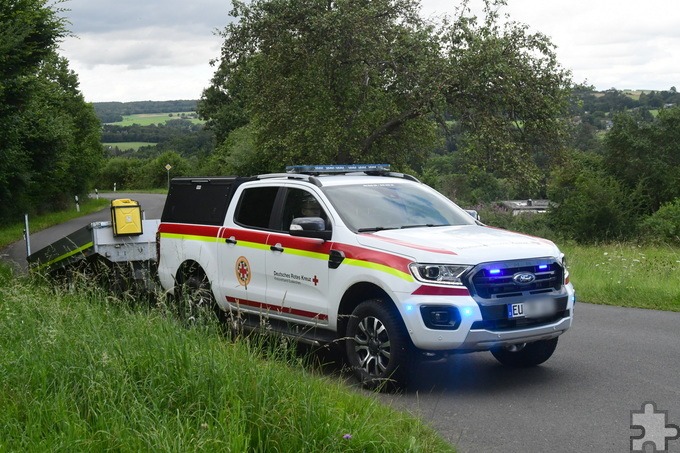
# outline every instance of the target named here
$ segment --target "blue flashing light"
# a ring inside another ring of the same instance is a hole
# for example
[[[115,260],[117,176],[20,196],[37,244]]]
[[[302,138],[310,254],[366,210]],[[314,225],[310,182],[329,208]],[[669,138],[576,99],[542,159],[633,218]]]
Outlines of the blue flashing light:
[[[471,308],[467,307],[462,309],[462,313],[464,316],[468,316],[472,315],[473,311]]]
[[[351,164],[349,165],[306,165],[286,166],[286,173],[303,174],[338,173],[361,172],[390,172],[390,164]]]
[[[550,267],[546,264],[542,264],[544,265],[539,265],[538,268],[539,270],[543,271],[548,269]]]
[[[413,305],[409,304],[408,303],[405,307],[406,312],[409,312],[413,311],[414,308]]]
[[[501,270],[499,269],[489,269],[488,272],[491,275],[499,275],[501,274]]]

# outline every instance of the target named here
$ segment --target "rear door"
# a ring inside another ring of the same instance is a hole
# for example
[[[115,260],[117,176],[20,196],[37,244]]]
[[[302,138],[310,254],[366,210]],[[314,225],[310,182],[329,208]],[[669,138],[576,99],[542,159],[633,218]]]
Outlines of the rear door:
[[[220,303],[248,311],[260,311],[266,308],[266,289],[267,285],[266,258],[270,251],[267,242],[271,229],[270,225],[279,187],[248,187],[236,194],[238,198],[235,210],[229,212],[218,241],[219,283]]]

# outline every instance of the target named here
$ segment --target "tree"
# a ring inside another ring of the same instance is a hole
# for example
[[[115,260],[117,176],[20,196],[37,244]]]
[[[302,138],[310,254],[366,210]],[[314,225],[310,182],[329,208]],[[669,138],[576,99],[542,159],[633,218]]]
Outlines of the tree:
[[[74,196],[86,194],[103,160],[104,153],[100,141],[100,123],[91,104],[86,104],[78,88],[79,83],[76,74],[68,68],[67,60],[52,53],[43,63],[36,78],[35,90],[24,116],[27,131],[24,136],[23,146],[30,158],[29,166],[31,177],[27,191],[35,207],[46,209],[56,204],[63,204]]]
[[[35,74],[44,58],[50,54],[57,41],[66,34],[63,21],[58,18],[55,11],[45,7],[46,0],[3,0],[0,4],[0,78],[0,219],[4,218],[22,198],[16,190],[25,187],[24,177],[28,163],[21,145],[21,117],[33,91],[34,80],[31,76]]]
[[[511,22],[502,27],[496,10],[506,2],[487,0],[484,21],[471,16],[464,0],[455,20],[436,24],[423,20],[417,0],[336,1],[318,0],[256,0],[249,4],[235,2],[231,15],[238,20],[225,27],[221,58],[210,87],[204,91],[199,108],[224,151],[230,133],[248,124],[257,157],[247,157],[247,161],[265,164],[260,170],[280,170],[282,165],[303,162],[345,163],[359,161],[387,161],[404,170],[419,169],[434,149],[442,149],[445,132],[463,133],[469,168],[514,178],[518,187],[539,185],[538,167],[543,169],[561,147],[564,125],[560,120],[567,105],[568,72],[559,68],[549,40],[541,34],[529,34],[526,27]],[[449,143],[457,143],[459,139],[448,137]]]
[[[562,167],[555,170],[549,189],[549,195],[554,204],[547,215],[554,230],[567,237],[582,242],[610,241],[634,236],[636,232],[636,224],[639,216],[635,201],[629,197],[624,187],[606,171],[602,156],[592,153],[575,151]]]
[[[349,0],[330,2],[323,0],[260,0],[248,5],[235,1],[232,13],[240,21],[226,26],[220,64],[211,87],[204,92],[199,112],[208,116],[208,126],[215,129],[218,140],[225,140],[229,132],[250,122],[255,126],[256,147],[275,165],[305,161],[348,162],[370,158],[405,163],[419,156],[438,139],[432,122],[425,117],[430,110],[427,102],[436,94],[434,62],[437,62],[438,46],[411,0],[360,2]]]
[[[662,204],[669,202],[680,196],[680,107],[661,109],[655,122],[640,122],[634,114],[624,113],[615,116],[613,126],[605,138],[606,170],[617,179],[628,191],[641,201],[640,208],[642,214],[651,214],[660,208]]]
[[[99,123],[91,106],[87,105],[79,91],[77,76],[68,69],[68,61],[56,55],[55,46],[67,33],[64,19],[59,16],[59,9],[43,0],[7,0],[0,3],[0,136],[0,221],[8,221],[11,217],[27,210],[51,209],[75,195],[83,194],[94,176],[102,157],[102,151],[99,142]]]
[[[478,168],[515,182],[519,193],[536,194],[550,165],[559,162],[559,151],[563,148],[567,130],[565,119],[569,98],[570,73],[560,67],[550,39],[541,33],[530,33],[528,26],[514,22],[507,16],[501,22],[500,9],[506,1],[486,2],[483,20],[461,14],[456,22],[443,28],[442,37],[446,51],[446,69],[442,83],[448,111],[462,125],[464,141],[461,146],[468,155],[467,166]]]

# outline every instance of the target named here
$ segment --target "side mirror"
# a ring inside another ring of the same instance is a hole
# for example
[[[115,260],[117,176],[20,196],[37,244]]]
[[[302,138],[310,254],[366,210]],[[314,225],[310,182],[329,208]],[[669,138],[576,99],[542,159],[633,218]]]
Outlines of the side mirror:
[[[480,217],[477,211],[475,210],[470,209],[466,209],[466,212],[476,220],[481,221]]]
[[[314,238],[326,240],[330,240],[332,235],[331,231],[326,229],[325,220],[319,217],[301,217],[299,218],[294,218],[290,226],[289,233],[291,236]]]

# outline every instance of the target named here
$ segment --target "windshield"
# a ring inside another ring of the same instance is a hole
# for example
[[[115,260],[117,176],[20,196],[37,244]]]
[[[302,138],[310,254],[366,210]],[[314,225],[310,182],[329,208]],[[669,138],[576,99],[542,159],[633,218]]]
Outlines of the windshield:
[[[463,210],[441,195],[423,185],[382,183],[374,184],[339,186],[327,186],[322,189],[335,207],[345,224],[355,232],[374,231],[390,229],[475,224],[474,219]]]

